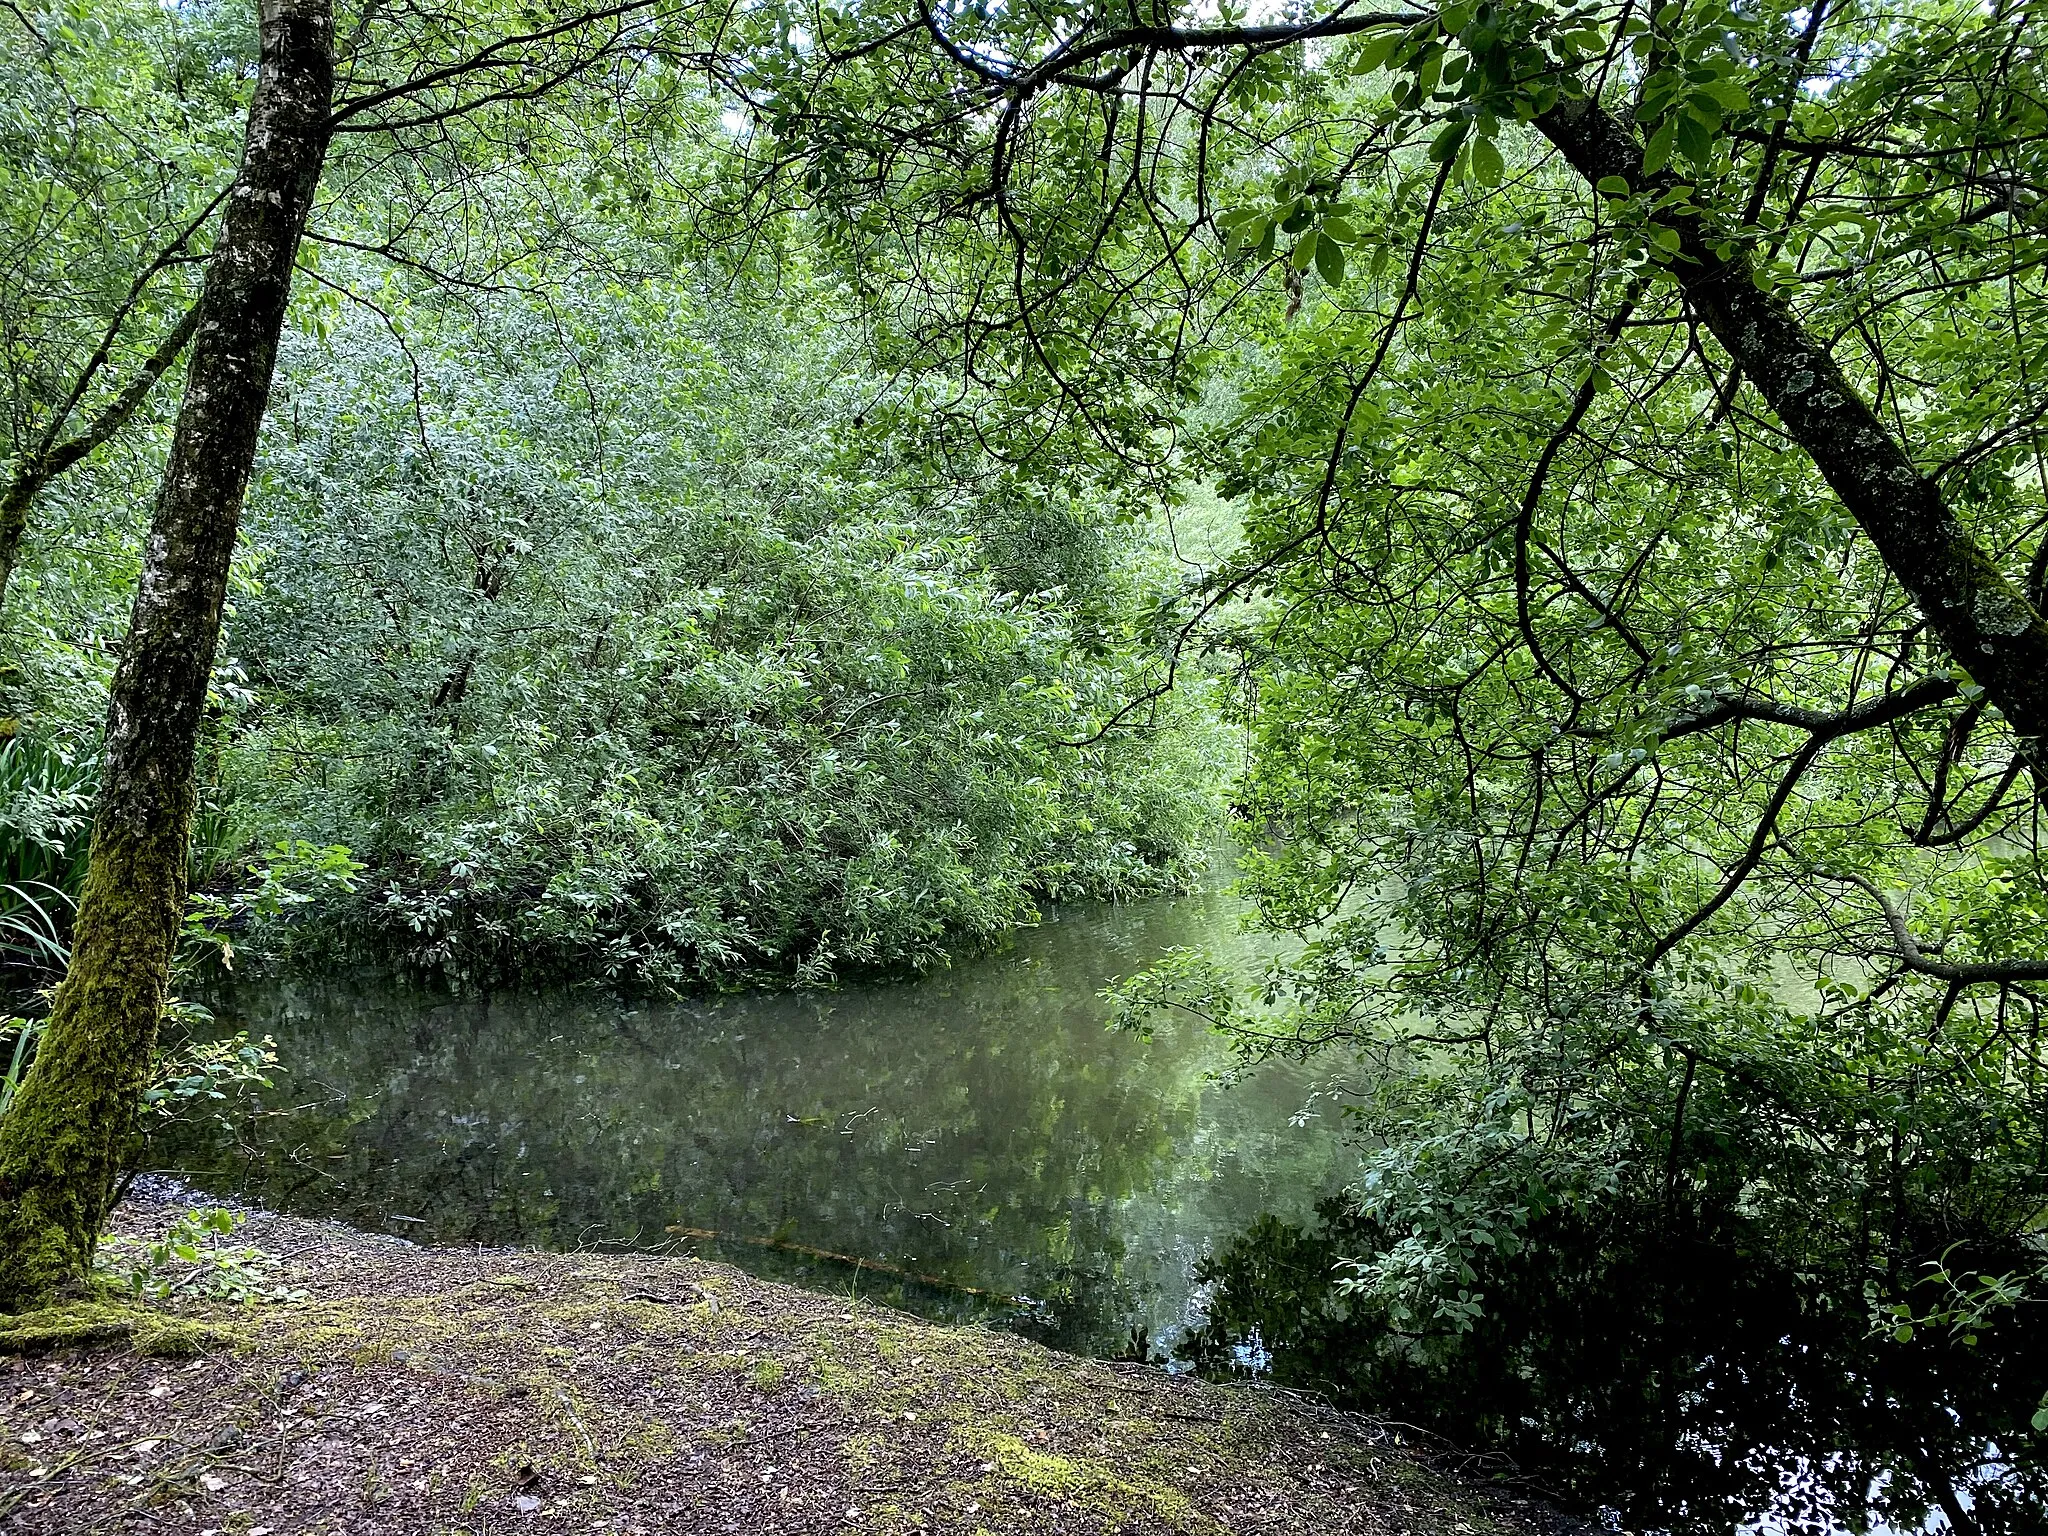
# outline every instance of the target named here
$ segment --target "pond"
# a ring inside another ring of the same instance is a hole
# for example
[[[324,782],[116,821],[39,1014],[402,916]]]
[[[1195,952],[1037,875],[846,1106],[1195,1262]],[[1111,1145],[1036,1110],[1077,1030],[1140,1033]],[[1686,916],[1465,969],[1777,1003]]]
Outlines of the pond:
[[[1226,1044],[1194,1023],[1163,1027],[1150,1041],[1106,1030],[1101,987],[1179,943],[1241,945],[1234,900],[1213,887],[1185,897],[1055,910],[1004,948],[918,980],[810,993],[750,993],[674,1003],[627,1002],[585,991],[453,998],[366,976],[246,984],[210,1000],[223,1029],[274,1036],[284,1068],[262,1114],[229,1136],[167,1148],[200,1188],[431,1243],[652,1248],[672,1245],[808,1285],[867,1296],[939,1318],[984,1318],[1080,1353],[1168,1347],[1192,1315],[1195,1263],[1267,1210],[1305,1215],[1344,1173],[1338,1138],[1315,1117],[1313,1072],[1283,1063],[1240,1074]]]
[[[454,998],[369,975],[246,983],[211,1000],[223,1029],[274,1035],[284,1067],[260,1111],[235,1128],[167,1148],[190,1183],[219,1194],[433,1243],[675,1249],[942,1319],[1007,1327],[1076,1353],[1166,1355],[1214,1310],[1243,1357],[1276,1345],[1283,1378],[1341,1370],[1341,1338],[1292,1349],[1258,1295],[1204,1288],[1197,1265],[1238,1245],[1225,1274],[1273,1270],[1262,1218],[1314,1228],[1316,1206],[1357,1164],[1334,1123],[1329,1072],[1281,1062],[1242,1071],[1225,1042],[1188,1021],[1145,1039],[1107,1031],[1100,988],[1183,943],[1252,957],[1233,899],[1213,886],[1181,898],[1058,909],[1008,945],[919,980],[801,994],[755,993],[659,1004],[579,991]],[[1978,1352],[1923,1378],[1870,1378],[1861,1322],[1802,1307],[1795,1287],[1706,1251],[1686,1255],[1653,1245],[1639,1258],[1532,1280],[1528,1307],[1495,1298],[1514,1380],[1496,1391],[1476,1368],[1461,1440],[1511,1449],[1538,1483],[1619,1528],[1700,1535],[2047,1531],[2040,1456],[1976,1427],[2009,1398],[2024,1418],[2039,1372]],[[1368,1401],[1369,1407],[1422,1423],[1448,1403]]]

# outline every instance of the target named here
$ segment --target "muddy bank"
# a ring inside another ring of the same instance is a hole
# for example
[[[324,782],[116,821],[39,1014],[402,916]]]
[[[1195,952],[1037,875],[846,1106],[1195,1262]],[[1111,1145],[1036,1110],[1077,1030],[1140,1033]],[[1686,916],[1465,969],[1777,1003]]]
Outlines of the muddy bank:
[[[256,1214],[234,1238],[274,1253],[303,1300],[247,1307],[197,1303],[67,1309],[0,1322],[0,1529],[22,1533],[170,1531],[240,1536],[310,1533],[1001,1533],[1356,1533],[1360,1536],[1510,1536],[1551,1526],[1537,1506],[1463,1480],[1420,1455],[1392,1428],[1272,1392],[1171,1378],[1154,1369],[1067,1357],[1003,1334],[937,1327],[879,1307],[760,1281],[726,1266],[685,1258],[419,1248],[323,1223]],[[116,1224],[131,1235],[160,1230],[169,1209],[131,1201]]]

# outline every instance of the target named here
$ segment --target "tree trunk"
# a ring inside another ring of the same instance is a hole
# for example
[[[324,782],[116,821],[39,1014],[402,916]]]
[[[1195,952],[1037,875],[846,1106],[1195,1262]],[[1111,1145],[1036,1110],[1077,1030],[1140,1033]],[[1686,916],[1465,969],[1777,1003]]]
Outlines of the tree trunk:
[[[1670,267],[1688,301],[1818,468],[1958,664],[1979,684],[2019,737],[2039,795],[2048,798],[2048,624],[2023,592],[1971,538],[1933,480],[1923,474],[1783,299],[1760,288],[1740,248],[1724,259],[1699,216],[1666,214],[1658,217],[1680,236],[1680,251]],[[1633,189],[1661,189],[1671,178],[1643,176],[1643,150],[1634,134],[1592,99],[1563,102],[1534,123],[1588,183],[1619,177]]]
[[[0,495],[0,606],[4,606],[5,597],[24,537],[31,505],[47,479],[38,466],[30,465],[19,470]]]
[[[262,0],[262,55],[241,164],[207,271],[180,413],[156,503],[128,635],[113,683],[90,865],[78,911],[71,964],[57,993],[33,1068],[0,1128],[0,1307],[18,1306],[83,1277],[135,1119],[166,994],[170,959],[182,918],[198,737],[243,497],[252,467],[288,300],[295,255],[326,151],[334,72],[330,0]]]

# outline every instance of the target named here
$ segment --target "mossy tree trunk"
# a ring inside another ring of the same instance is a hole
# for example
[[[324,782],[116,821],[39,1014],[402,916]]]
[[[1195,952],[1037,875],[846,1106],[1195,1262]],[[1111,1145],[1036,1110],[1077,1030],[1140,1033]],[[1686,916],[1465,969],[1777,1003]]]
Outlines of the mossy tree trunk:
[[[57,991],[34,1066],[0,1129],[0,1307],[14,1307],[82,1279],[127,1144],[166,996],[169,966],[183,910],[198,739],[240,513],[270,387],[297,248],[326,152],[334,74],[330,0],[262,0],[262,53],[242,161],[207,269],[180,412],[154,511],[129,630],[112,687],[89,870],[78,909],[71,964]]]

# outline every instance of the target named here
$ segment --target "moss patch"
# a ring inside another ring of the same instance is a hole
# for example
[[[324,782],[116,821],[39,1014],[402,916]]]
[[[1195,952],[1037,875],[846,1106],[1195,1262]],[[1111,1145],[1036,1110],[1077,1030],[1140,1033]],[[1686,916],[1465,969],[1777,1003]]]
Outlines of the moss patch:
[[[1078,1502],[1117,1520],[1150,1517],[1176,1531],[1219,1530],[1215,1520],[1199,1519],[1190,1499],[1171,1485],[1119,1476],[1100,1464],[1035,1450],[1018,1436],[990,1430],[968,1431],[957,1437],[961,1448],[983,1459],[989,1482],[1010,1484],[1023,1491],[1058,1502]]]
[[[17,1347],[67,1351],[56,1359],[0,1363],[0,1510],[11,1532],[128,1531],[149,1507],[181,1529],[358,1530],[440,1536],[533,1529],[960,1536],[1180,1536],[1327,1531],[1366,1536],[1528,1536],[1538,1528],[1503,1501],[1436,1471],[1383,1427],[1288,1398],[1058,1355],[1008,1335],[938,1327],[873,1306],[777,1286],[694,1259],[423,1250],[321,1224],[257,1216],[247,1234],[284,1260],[306,1303],[235,1311],[85,1303],[0,1322]],[[240,1347],[169,1365],[161,1356],[223,1342]]]
[[[83,1301],[55,1305],[0,1317],[0,1355],[39,1355],[62,1349],[96,1348],[128,1343],[141,1355],[157,1358],[186,1358],[238,1345],[247,1335],[236,1326],[182,1316],[131,1303],[110,1301]]]
[[[107,1345],[127,1341],[151,1315],[138,1307],[106,1302],[78,1302],[53,1305],[10,1315],[0,1315],[0,1354],[33,1355],[60,1349]]]

